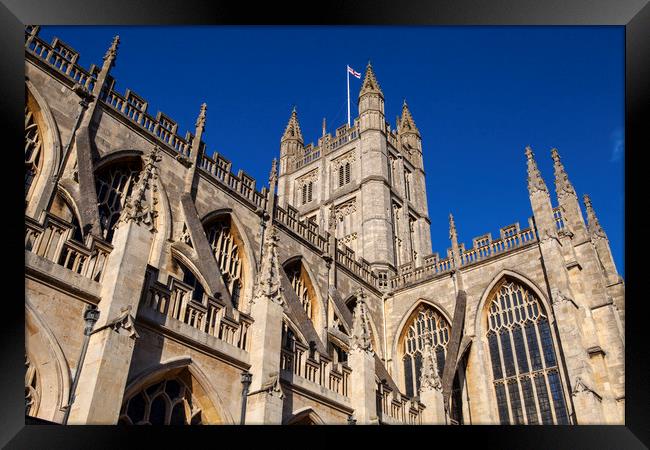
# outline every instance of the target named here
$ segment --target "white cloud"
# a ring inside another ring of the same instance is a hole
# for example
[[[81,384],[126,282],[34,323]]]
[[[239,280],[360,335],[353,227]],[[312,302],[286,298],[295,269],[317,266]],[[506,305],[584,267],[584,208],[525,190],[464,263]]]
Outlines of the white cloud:
[[[612,151],[611,155],[610,162],[617,162],[621,161],[624,156],[624,148],[625,144],[624,139],[624,135],[622,129],[619,127],[614,130],[610,135],[610,139]]]

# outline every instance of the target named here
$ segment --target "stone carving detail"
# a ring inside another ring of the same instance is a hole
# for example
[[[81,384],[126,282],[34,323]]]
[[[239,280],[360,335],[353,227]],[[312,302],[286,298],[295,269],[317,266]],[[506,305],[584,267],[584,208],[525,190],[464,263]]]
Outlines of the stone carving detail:
[[[181,236],[179,237],[179,241],[182,242],[186,243],[188,246],[192,247],[192,243],[191,238],[188,227],[184,222],[183,224],[183,228]]]
[[[130,339],[136,339],[140,337],[135,328],[133,316],[131,314],[132,308],[130,304],[125,307],[121,308],[119,315],[101,327],[92,332],[94,334],[106,328],[111,328],[119,334],[122,334],[122,329]]]
[[[256,299],[265,298],[281,305],[284,303],[281,292],[280,273],[280,267],[277,254],[277,249],[279,238],[277,234],[277,230],[274,225],[270,225],[265,235],[263,247],[263,253],[260,270],[258,275],[255,296],[250,300],[255,303]]]
[[[350,163],[351,165],[356,159],[356,154],[354,150],[350,151],[344,155],[332,161],[332,167],[333,171],[337,171],[340,167],[346,163]]]
[[[573,299],[563,294],[559,289],[555,288],[554,287],[551,291],[552,295],[552,304],[555,305],[560,305],[564,303],[568,302],[574,305],[575,305],[575,303]]]
[[[277,160],[275,157],[272,162],[272,166],[269,177],[269,183],[270,185],[276,183],[278,178],[277,164]]]
[[[369,352],[372,352],[371,333],[370,325],[365,298],[365,294],[362,289],[359,289],[356,294],[357,302],[353,314],[353,319],[352,334],[350,340],[350,350],[357,350]]]
[[[301,188],[310,182],[314,182],[314,183],[318,181],[318,169],[316,169],[304,175],[296,180],[297,185],[300,189]]]
[[[548,190],[542,178],[538,168],[531,148],[527,145],[525,152],[528,162],[528,167],[527,171],[528,175],[528,189],[530,194],[540,191],[548,193]]]
[[[573,389],[571,395],[574,397],[586,393],[590,393],[600,401],[602,400],[602,397],[592,389],[582,376],[578,376],[575,381]]]
[[[26,368],[25,379],[25,414],[31,416],[35,416],[40,403],[40,382],[36,367],[32,365],[31,361],[27,355],[25,355],[25,364]]]
[[[339,241],[349,246],[349,244],[353,241],[357,239],[357,232],[347,235]]]
[[[40,171],[40,167],[42,144],[41,134],[38,126],[34,119],[34,116],[31,110],[25,105],[25,195],[28,196],[32,183]]]
[[[429,389],[430,390],[442,390],[442,385],[438,370],[437,358],[432,346],[432,335],[428,333],[425,337],[425,346],[423,354],[423,364],[420,382],[420,389],[423,390]]]
[[[260,390],[267,392],[267,395],[277,397],[280,399],[283,399],[284,395],[281,387],[279,375],[278,373],[273,373],[270,377],[267,382],[262,385]]]
[[[557,196],[561,199],[566,196],[569,195],[576,197],[576,192],[569,180],[568,176],[560,159],[557,149],[553,148],[551,152],[554,161],[555,183]]]
[[[345,217],[357,211],[356,202],[356,198],[353,198],[335,207],[335,216],[338,221],[342,221],[344,217]]]
[[[157,195],[158,186],[157,185],[157,164],[161,159],[159,146],[155,146],[149,154],[139,179],[132,193],[126,202],[118,223],[127,223],[132,221],[139,225],[145,225],[150,231],[155,232],[155,219],[158,214],[156,207],[158,202]]]

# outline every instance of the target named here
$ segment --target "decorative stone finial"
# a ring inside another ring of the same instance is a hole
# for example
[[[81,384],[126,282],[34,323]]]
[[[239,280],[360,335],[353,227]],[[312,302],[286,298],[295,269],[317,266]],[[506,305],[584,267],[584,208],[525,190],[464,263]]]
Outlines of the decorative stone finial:
[[[269,177],[269,183],[270,185],[275,183],[276,181],[277,183],[277,159],[273,157],[272,165]]]
[[[284,133],[280,141],[291,140],[296,140],[303,144],[303,139],[300,126],[298,121],[297,114],[295,106],[294,106],[288,123]]]
[[[118,47],[120,40],[119,35],[116,35],[113,40],[103,59],[110,62],[111,66],[114,65],[114,61],[116,56]]]
[[[381,95],[383,98],[383,94],[380,87],[373,70],[369,60],[365,75],[360,92],[359,97],[360,97],[366,94],[373,93]]]
[[[145,225],[150,231],[155,232],[155,219],[158,214],[156,207],[158,202],[157,195],[157,163],[162,159],[160,155],[160,148],[155,145],[146,158],[143,170],[141,171],[140,176],[130,196],[126,201],[118,223],[126,223],[132,221],[139,225]]]
[[[449,238],[451,241],[452,258],[454,262],[455,267],[460,267],[461,263],[457,232],[454,219],[452,214],[450,212],[449,217]]]
[[[207,109],[207,105],[206,103],[202,103],[199,115],[197,118],[196,125],[197,130],[199,128],[203,129],[205,127],[206,113]]]
[[[542,178],[539,170],[536,164],[532,150],[528,145],[525,150],[525,153],[527,157],[528,163],[527,174],[528,172],[528,186],[529,194],[533,194],[534,192],[541,191],[548,193],[548,190]]]
[[[590,197],[586,194],[584,194],[583,199],[587,211],[588,225],[588,229],[592,237],[607,239],[606,235],[600,224],[592,205]]]
[[[368,316],[367,307],[365,301],[365,294],[360,288],[357,292],[357,302],[353,314],[352,335],[350,339],[350,350],[359,350],[368,352],[372,352],[370,322]]]
[[[280,266],[278,261],[277,250],[279,239],[275,225],[271,224],[266,231],[264,239],[262,259],[257,281],[256,292],[253,301],[257,301],[257,299],[265,299],[280,304],[284,303],[281,293],[280,270]]]
[[[420,382],[420,390],[442,390],[442,383],[438,371],[437,358],[433,348],[431,334],[427,334],[425,338],[425,346],[423,354],[423,364]]]
[[[551,149],[551,154],[554,161],[554,168],[555,180],[556,192],[559,199],[567,195],[571,195],[576,197],[576,193],[573,187],[568,178],[568,176],[560,159],[560,156],[556,148]]]
[[[452,213],[450,213],[449,216],[449,239],[457,242],[457,233],[454,219]]]
[[[420,134],[418,129],[411,114],[405,99],[404,99],[402,111],[402,116],[399,122],[398,132],[401,134],[409,132],[414,133],[419,136]]]

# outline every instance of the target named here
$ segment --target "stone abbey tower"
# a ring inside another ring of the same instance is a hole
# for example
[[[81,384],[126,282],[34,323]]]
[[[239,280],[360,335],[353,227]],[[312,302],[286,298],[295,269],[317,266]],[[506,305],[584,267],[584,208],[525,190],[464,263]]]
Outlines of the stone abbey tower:
[[[443,254],[432,253],[421,134],[405,101],[395,129],[385,119],[383,93],[372,66],[368,65],[358,99],[358,117],[306,146],[295,108],[279,143],[279,160],[273,160],[268,185],[261,186],[242,170],[234,174],[229,159],[207,149],[202,137],[209,114],[205,104],[200,107],[194,131],[183,134],[171,116],[150,110],[148,102],[129,89],[119,93],[110,72],[118,56],[119,37],[113,40],[101,64],[81,68],[76,50],[55,38],[50,44],[41,39],[37,25],[25,32],[25,226],[26,416],[58,423],[77,424],[624,424],[624,281],[617,272],[607,239],[588,196],[584,196],[587,220],[556,149],[550,152],[555,164],[555,194],[545,184],[530,147],[522,151],[522,180],[526,161],[532,217],[522,226],[517,222],[473,239],[470,247],[458,241],[455,222],[450,215],[450,246]]]

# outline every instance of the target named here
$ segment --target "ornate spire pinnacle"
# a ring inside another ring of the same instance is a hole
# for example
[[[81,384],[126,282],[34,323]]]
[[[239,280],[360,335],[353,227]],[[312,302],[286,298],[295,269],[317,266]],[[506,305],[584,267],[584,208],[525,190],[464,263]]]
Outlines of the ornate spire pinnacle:
[[[370,352],[372,351],[371,340],[370,322],[368,316],[367,307],[365,301],[365,294],[361,288],[356,292],[357,302],[353,314],[352,334],[350,340],[350,350],[360,350]]]
[[[205,127],[206,113],[207,109],[207,105],[206,103],[202,103],[199,115],[197,118],[196,125],[197,130],[199,128],[203,129]]]
[[[403,133],[408,132],[414,133],[419,136],[420,134],[418,129],[411,114],[407,104],[406,99],[404,99],[401,118],[399,121],[399,134]]]
[[[588,225],[588,229],[593,238],[595,237],[607,239],[607,237],[599,222],[595,212],[593,208],[591,200],[589,196],[586,194],[582,197],[587,211]]]
[[[271,185],[277,182],[277,160],[275,157],[272,162],[272,165],[271,170],[269,176],[269,184]]]
[[[539,191],[548,192],[548,190],[542,178],[539,170],[536,164],[532,150],[530,146],[526,146],[525,152],[528,162],[528,186],[529,194]]]
[[[114,65],[114,61],[117,53],[117,49],[120,41],[119,35],[116,35],[113,40],[103,59],[104,61],[109,63],[111,67]]]
[[[304,143],[301,131],[297,116],[296,109],[294,105],[288,124],[282,137],[281,141],[290,140],[298,140],[302,145],[303,141]]]
[[[460,255],[457,232],[454,219],[452,214],[450,212],[449,217],[449,239],[451,240],[452,248],[452,258],[454,262],[455,267],[460,267],[461,263],[460,259]]]
[[[383,92],[382,92],[371,65],[369,60],[367,67],[365,75],[359,95],[361,97],[366,94],[371,93],[375,93],[381,95],[383,98]]]
[[[274,302],[280,304],[284,303],[281,293],[280,266],[278,261],[277,250],[279,239],[275,225],[271,224],[268,228],[264,237],[263,254],[257,281],[256,291],[252,301],[257,301],[257,299],[266,299]]]
[[[567,195],[571,195],[576,196],[576,193],[573,187],[568,178],[568,176],[560,159],[560,156],[556,148],[551,149],[551,154],[554,161],[555,184],[556,188],[556,192],[559,198],[563,197]]]
[[[156,194],[157,190],[157,163],[162,159],[160,155],[160,148],[156,145],[146,157],[144,167],[136,184],[130,196],[126,201],[118,223],[126,223],[132,221],[139,225],[143,224],[151,231],[155,231],[155,219],[158,214],[156,210],[156,205],[158,201]]]
[[[442,383],[438,371],[437,358],[432,345],[432,338],[431,334],[427,334],[425,338],[425,346],[423,354],[423,364],[420,382],[420,387],[421,391],[426,390],[442,390]]]

